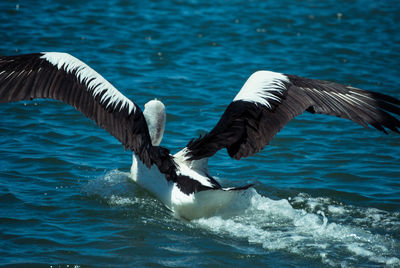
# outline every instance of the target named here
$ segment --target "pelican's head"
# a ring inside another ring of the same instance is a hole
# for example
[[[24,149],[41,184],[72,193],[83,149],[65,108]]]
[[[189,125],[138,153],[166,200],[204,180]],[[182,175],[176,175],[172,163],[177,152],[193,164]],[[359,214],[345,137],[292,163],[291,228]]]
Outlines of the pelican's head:
[[[151,140],[153,146],[158,146],[161,142],[165,128],[166,118],[165,106],[160,100],[155,99],[148,102],[144,105],[144,109],[143,114],[147,123]]]

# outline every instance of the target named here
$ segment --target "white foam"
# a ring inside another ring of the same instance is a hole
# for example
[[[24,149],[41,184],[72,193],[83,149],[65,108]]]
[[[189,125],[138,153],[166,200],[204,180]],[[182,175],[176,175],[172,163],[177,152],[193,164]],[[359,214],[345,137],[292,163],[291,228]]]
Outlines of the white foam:
[[[131,205],[135,204],[139,204],[143,202],[145,202],[141,199],[136,197],[135,198],[129,197],[124,197],[116,195],[111,195],[108,199],[108,204],[112,205],[123,206]]]
[[[365,257],[369,257],[374,255],[373,252],[370,251],[364,248],[358,244],[357,243],[354,243],[347,245],[347,249],[352,252],[356,254],[357,255]]]
[[[345,207],[342,207],[334,205],[329,205],[328,207],[328,211],[333,214],[339,214],[341,215],[346,213],[346,209],[343,208]]]
[[[236,202],[242,204],[247,204],[247,207],[236,206],[234,211],[226,211],[217,216],[206,219],[199,219],[192,222],[198,226],[219,234],[247,240],[251,244],[259,245],[268,250],[282,250],[306,257],[321,259],[324,264],[336,266],[355,266],[363,257],[376,264],[400,265],[396,251],[400,246],[398,241],[387,236],[373,233],[360,227],[354,222],[347,223],[333,222],[324,214],[342,215],[355,209],[360,210],[360,208],[351,208],[335,204],[328,198],[311,198],[303,195],[293,198],[293,204],[303,202],[304,208],[296,209],[286,199],[278,200],[273,200],[260,195],[254,189],[248,190],[246,195],[242,195]],[[372,219],[378,220],[376,212]],[[371,218],[367,215],[372,211],[365,213],[365,217]],[[342,259],[347,256],[346,260]]]

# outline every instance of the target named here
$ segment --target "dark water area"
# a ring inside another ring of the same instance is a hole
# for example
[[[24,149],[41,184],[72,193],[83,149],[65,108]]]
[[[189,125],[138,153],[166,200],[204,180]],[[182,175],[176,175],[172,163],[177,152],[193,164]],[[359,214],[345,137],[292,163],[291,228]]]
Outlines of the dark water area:
[[[305,114],[290,122],[262,152],[241,161],[231,160],[223,150],[210,160],[210,170],[224,186],[238,186],[248,183],[256,184],[241,196],[231,209],[213,217],[189,222],[175,218],[161,202],[129,179],[131,152],[124,150],[117,140],[69,106],[49,99],[0,105],[0,265],[16,267],[38,266],[49,267],[125,267],[134,266],[201,267],[205,266],[316,267],[400,267],[400,135],[381,133],[339,118]],[[162,145],[176,153],[191,139],[211,129],[251,73],[262,69],[339,82],[391,95],[400,99],[400,3],[396,1],[154,1],[4,1],[0,2],[0,55],[7,55],[47,51],[67,52],[81,59],[101,74],[125,95],[141,106],[149,100],[157,98],[167,106],[167,126]]]

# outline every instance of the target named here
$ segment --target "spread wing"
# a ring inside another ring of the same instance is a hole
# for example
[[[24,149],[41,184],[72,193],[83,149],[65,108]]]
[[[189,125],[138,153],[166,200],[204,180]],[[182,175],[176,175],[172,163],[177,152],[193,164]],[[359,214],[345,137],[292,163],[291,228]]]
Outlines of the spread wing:
[[[306,111],[313,113],[326,114],[348,119],[366,127],[370,125],[386,133],[386,128],[399,133],[400,121],[395,116],[400,115],[400,100],[380,93],[360,89],[331,82],[304,78],[296,76],[265,71],[258,71],[251,76],[225,111],[216,126],[207,134],[191,141],[178,155],[183,156],[188,161],[192,161],[210,157],[222,148],[226,148],[231,157],[237,159],[249,156],[263,149],[290,120]]]
[[[141,109],[137,105],[122,94],[99,74],[80,60],[68,54],[51,52],[52,53],[41,53],[12,56],[0,56],[0,103],[13,102],[38,98],[49,98],[61,101],[72,106],[89,118],[93,120],[101,127],[105,129],[120,141],[126,148],[134,151],[148,167],[153,163],[149,154],[151,142],[147,125]]]

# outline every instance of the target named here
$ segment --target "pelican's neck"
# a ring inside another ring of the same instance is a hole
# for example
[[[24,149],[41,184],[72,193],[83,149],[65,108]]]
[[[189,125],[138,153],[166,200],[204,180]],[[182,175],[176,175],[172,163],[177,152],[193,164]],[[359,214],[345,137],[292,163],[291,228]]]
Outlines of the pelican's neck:
[[[145,104],[143,114],[145,118],[148,127],[151,140],[153,146],[158,146],[161,142],[165,128],[166,118],[165,106],[162,102],[155,99],[150,101]]]

